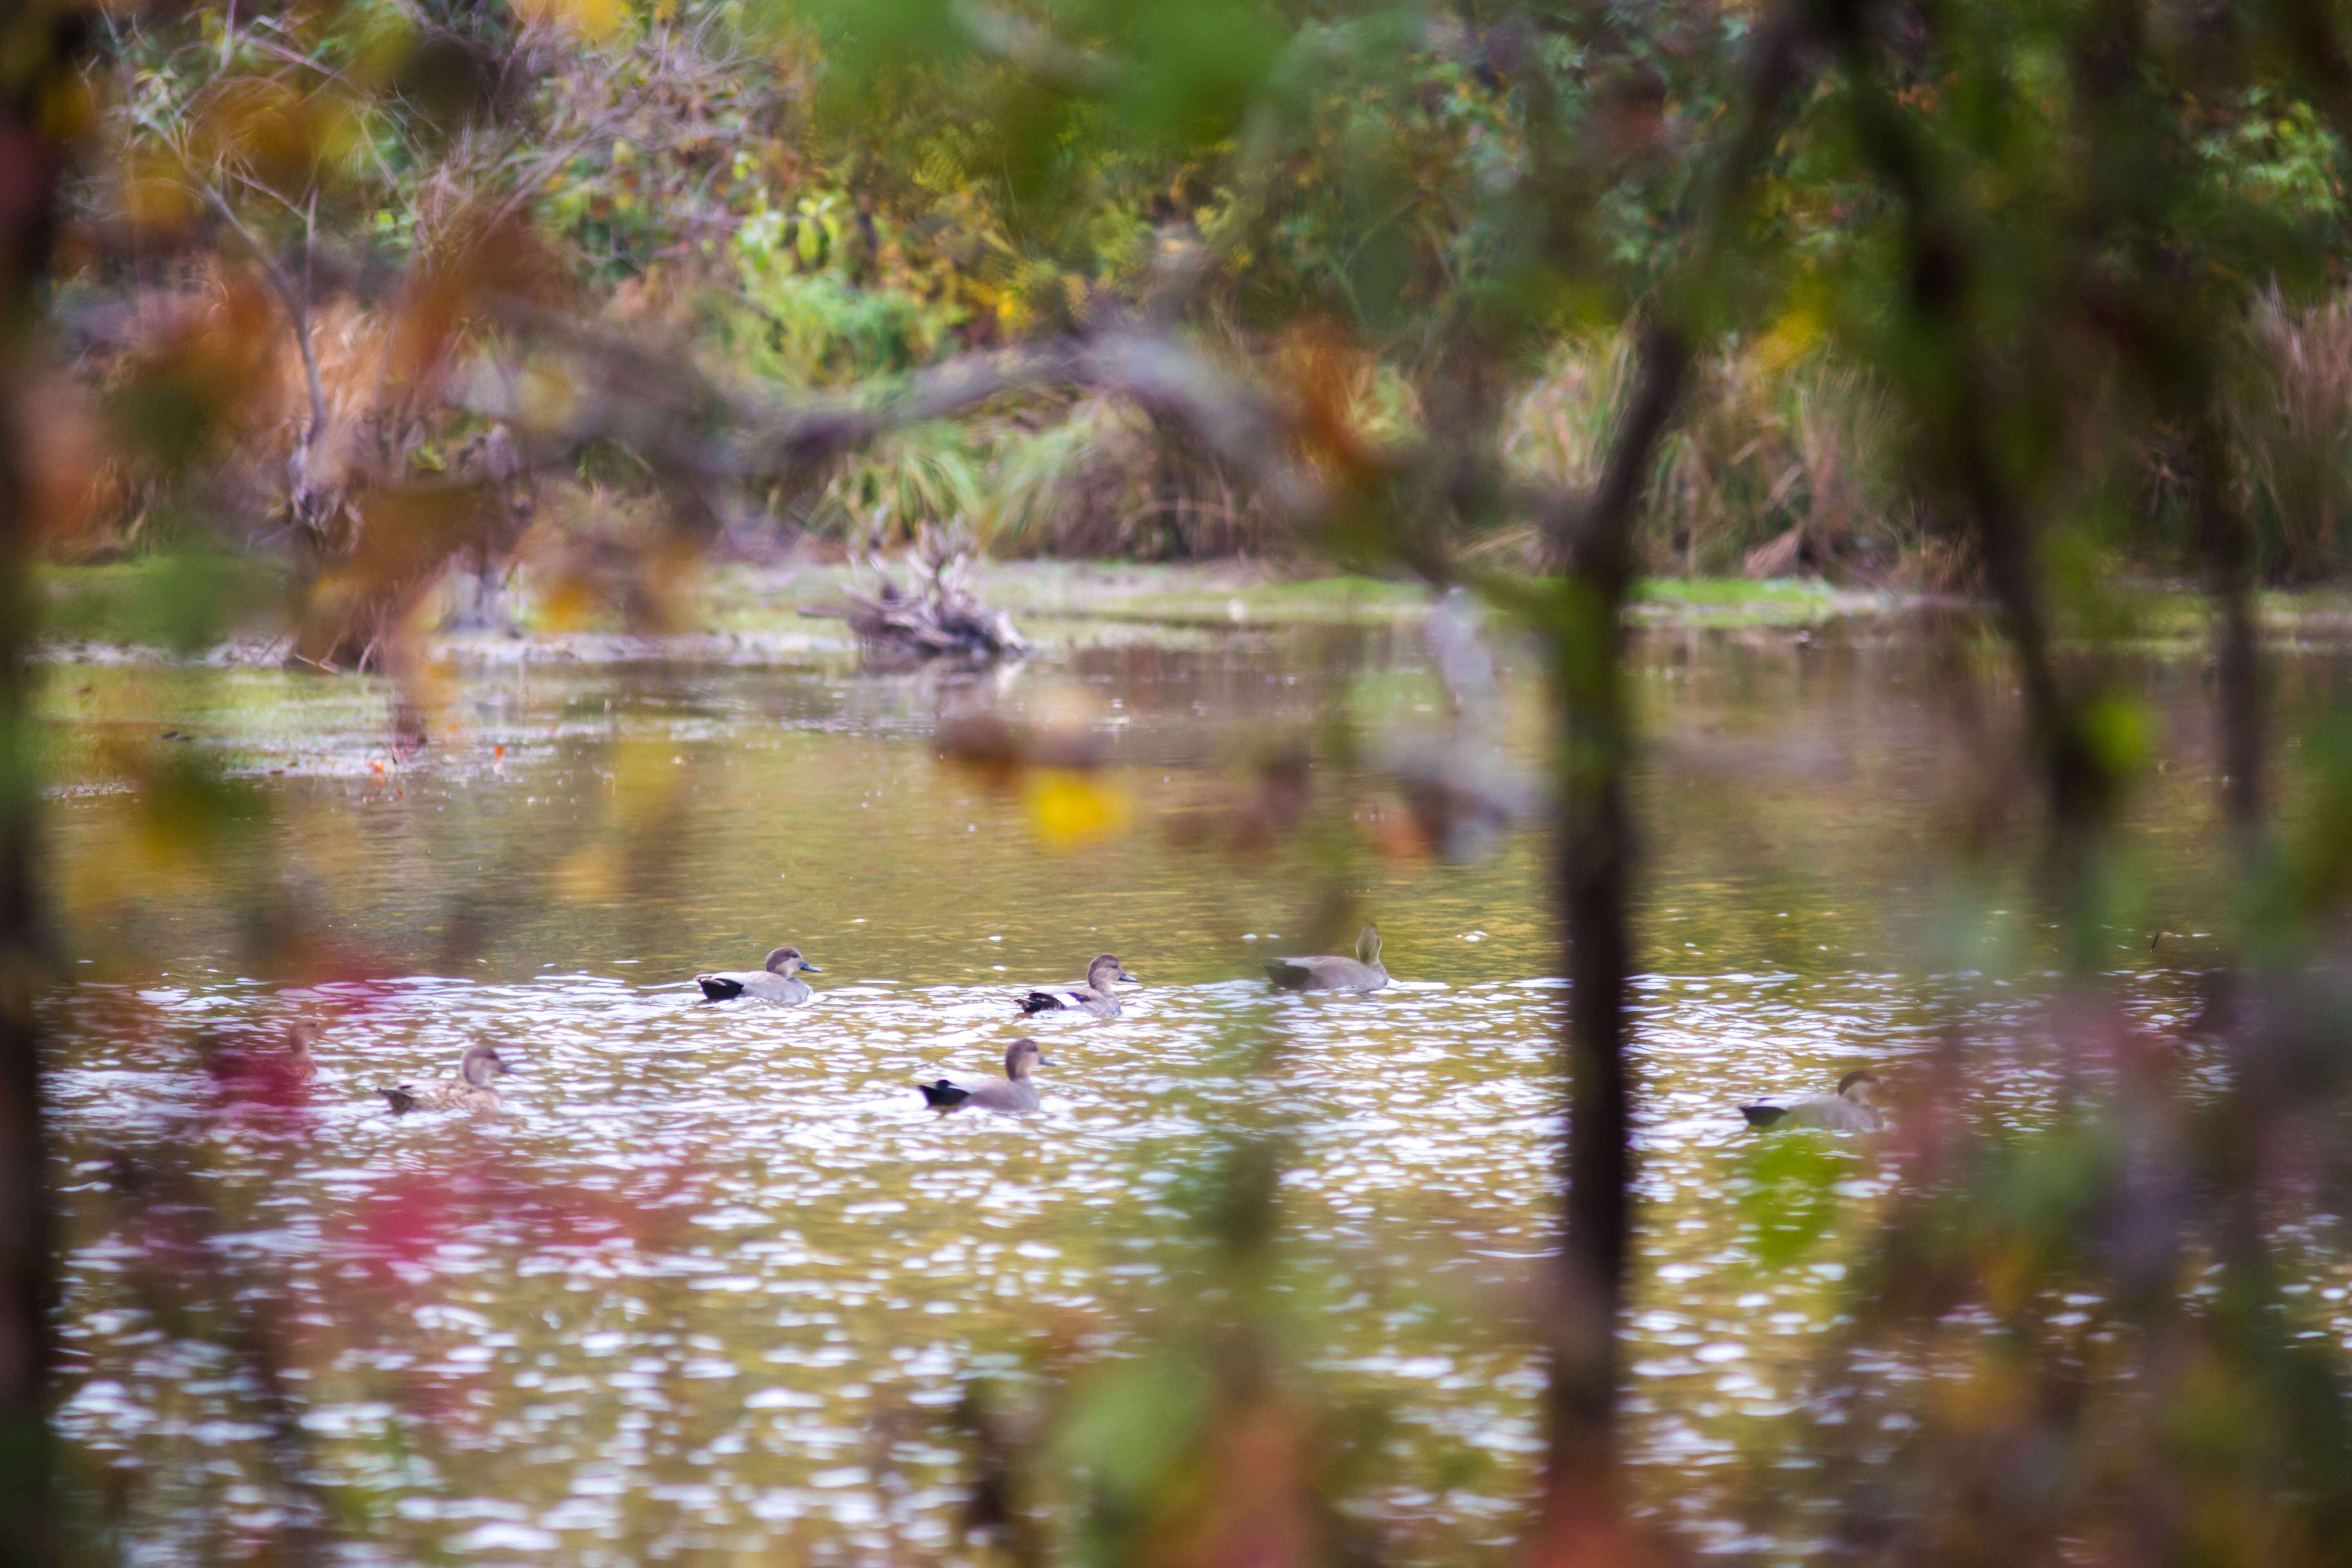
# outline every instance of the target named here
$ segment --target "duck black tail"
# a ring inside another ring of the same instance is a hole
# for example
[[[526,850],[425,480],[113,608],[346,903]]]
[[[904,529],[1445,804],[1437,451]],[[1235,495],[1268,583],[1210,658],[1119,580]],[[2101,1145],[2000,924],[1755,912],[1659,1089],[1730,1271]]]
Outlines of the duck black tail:
[[[1750,1126],[1759,1128],[1771,1126],[1780,1121],[1786,1113],[1785,1108],[1759,1104],[1740,1107],[1741,1112]]]
[[[386,1100],[392,1112],[396,1115],[404,1113],[416,1108],[417,1101],[405,1086],[391,1086],[383,1088],[378,1090]]]
[[[968,1091],[945,1079],[919,1085],[928,1105],[937,1109],[951,1110],[962,1104],[971,1097]]]
[[[1289,990],[1304,990],[1309,973],[1302,967],[1281,962],[1271,962],[1265,965],[1269,980],[1278,988]]]
[[[713,1001],[731,999],[743,994],[744,988],[740,982],[715,975],[698,976],[697,984],[700,986],[705,999]]]
[[[1059,997],[1048,993],[1033,991],[1022,1001],[1021,1007],[1024,1015],[1031,1015],[1052,1010],[1064,1010],[1067,1005]]]

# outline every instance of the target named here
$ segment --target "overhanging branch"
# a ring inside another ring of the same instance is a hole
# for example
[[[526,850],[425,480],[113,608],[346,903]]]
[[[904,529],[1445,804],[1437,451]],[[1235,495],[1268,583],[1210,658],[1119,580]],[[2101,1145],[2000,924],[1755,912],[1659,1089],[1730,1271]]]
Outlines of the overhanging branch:
[[[503,313],[551,351],[537,363],[519,364],[480,360],[454,372],[446,394],[455,405],[514,425],[541,437],[540,466],[564,461],[586,446],[607,440],[623,443],[664,471],[707,481],[747,481],[802,475],[900,428],[965,415],[1008,393],[1036,386],[1083,387],[1129,398],[1155,415],[1181,425],[1217,457],[1248,476],[1278,509],[1295,517],[1313,519],[1333,503],[1331,489],[1297,452],[1301,423],[1292,411],[1168,335],[1130,328],[959,356],[881,395],[768,403],[730,395],[692,369],[633,340],[585,329],[532,307],[510,304]]]

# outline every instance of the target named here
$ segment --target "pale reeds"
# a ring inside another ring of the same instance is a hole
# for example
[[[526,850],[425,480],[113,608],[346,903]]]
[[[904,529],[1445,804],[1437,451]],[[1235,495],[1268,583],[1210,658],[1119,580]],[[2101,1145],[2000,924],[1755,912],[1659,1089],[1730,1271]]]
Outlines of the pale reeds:
[[[983,543],[1000,556],[1043,554],[1160,560],[1261,553],[1276,545],[1282,533],[1264,507],[1218,463],[1133,404],[1103,395],[1076,399],[1060,418],[1041,427],[1008,430],[996,450]]]
[[[1859,372],[1818,353],[1790,362],[1768,344],[1740,344],[1702,361],[1672,435],[1661,446],[1640,538],[1644,564],[1652,571],[1694,574],[1741,572],[1753,576],[1824,574],[1875,580],[1895,574],[1917,541],[1916,509],[1895,478],[1900,426],[1889,400]],[[1504,428],[1504,458],[1524,479],[1580,490],[1595,482],[1627,388],[1633,357],[1627,336],[1620,333],[1565,342],[1515,404]]]
[[[2347,521],[2352,521],[2352,297],[2339,295],[2312,309],[2291,310],[2274,294],[2260,301],[2251,324],[2252,369],[2230,411],[2242,501],[2256,531],[2260,574],[2271,582],[2308,582],[2340,569],[2346,556]]]

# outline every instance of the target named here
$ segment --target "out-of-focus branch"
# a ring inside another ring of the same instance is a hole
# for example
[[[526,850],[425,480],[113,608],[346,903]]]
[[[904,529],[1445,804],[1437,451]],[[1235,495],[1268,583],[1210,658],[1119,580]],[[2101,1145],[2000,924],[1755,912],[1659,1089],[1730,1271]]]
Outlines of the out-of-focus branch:
[[[1927,148],[1882,79],[1865,6],[1849,2],[1825,11],[1849,79],[1856,142],[1895,199],[1907,255],[1908,307],[1943,342],[1937,398],[1940,476],[1961,505],[1977,541],[2004,634],[2014,653],[2035,748],[2040,754],[2063,874],[2089,844],[2085,832],[2108,805],[2114,782],[2057,670],[2025,502],[2005,477],[1994,426],[1998,403],[1990,354],[1970,319],[1977,261],[1955,216],[1940,197]]]
[[[2263,810],[2263,743],[2264,706],[2253,598],[2255,563],[2252,525],[2231,489],[2228,450],[2214,405],[2217,390],[2207,401],[2193,438],[2198,541],[2205,563],[2208,590],[2219,620],[2216,667],[2216,704],[2221,733],[2224,805],[2242,855],[2251,856],[2259,842]]]
[[[1688,343],[1678,330],[1653,319],[1642,326],[1633,389],[1609,448],[1601,478],[1588,498],[1562,498],[1546,519],[1546,534],[1563,568],[1575,577],[1599,584],[1621,601],[1633,575],[1633,532],[1655,454],[1676,406],[1691,363]]]
[[[1038,386],[1082,386],[1129,397],[1152,413],[1180,422],[1217,456],[1244,471],[1288,514],[1312,520],[1332,501],[1325,483],[1293,453],[1298,421],[1289,411],[1173,339],[1148,331],[1124,329],[951,359],[884,396],[766,405],[730,395],[672,357],[629,339],[587,331],[560,317],[517,305],[509,316],[570,362],[562,393],[551,398],[544,371],[481,362],[457,372],[448,391],[453,402],[474,412],[512,423],[541,438],[536,461],[553,463],[598,440],[621,442],[659,469],[708,481],[748,480],[803,473],[900,427],[959,416],[1012,391]]]
[[[1567,755],[1557,842],[1556,894],[1567,937],[1569,1110],[1563,1247],[1548,1394],[1548,1463],[1539,1563],[1580,1559],[1580,1539],[1614,1527],[1617,1452],[1618,1334],[1631,1238],[1633,1163],[1626,1000],[1633,963],[1629,910],[1634,850],[1625,785],[1633,739],[1622,680],[1622,610],[1633,575],[1632,532],[1650,462],[1668,422],[1687,364],[1687,347],[1671,331],[1654,325],[1645,331],[1641,370],[1591,505],[1551,530],[1570,580],[1553,637]]]
[[[2186,433],[2195,542],[2217,618],[2217,716],[2222,751],[2222,803],[2242,856],[2252,854],[2260,837],[2263,713],[2258,641],[2252,605],[2256,555],[2252,528],[2232,482],[2233,455],[2224,415],[2232,391],[2223,369],[2231,355],[2224,338],[2242,324],[2245,286],[2205,285],[2221,297],[2204,309],[2182,310],[2172,258],[2147,237],[2160,227],[2147,221],[2167,191],[2193,184],[2200,175],[2156,128],[2165,122],[2156,97],[2161,75],[2149,58],[2146,6],[2126,5],[2094,8],[2081,20],[2070,67],[2088,169],[2078,228],[2116,237],[2109,251],[2130,258],[2126,267],[2078,262],[2080,309],[2107,334],[2165,426]],[[2331,17],[2293,0],[2280,6],[2292,29],[2320,28],[2302,66],[2338,112],[2352,107],[2342,92],[2347,79]]]
[[[324,433],[329,411],[310,328],[310,301],[307,289],[297,287],[274,251],[239,218],[228,202],[211,183],[190,174],[189,184],[230,229],[259,266],[287,313],[303,368],[311,414],[308,441],[319,440]]]
[[[1636,381],[1591,495],[1554,504],[1541,517],[1544,536],[1570,578],[1552,628],[1567,756],[1554,876],[1568,942],[1570,1104],[1559,1306],[1554,1319],[1547,1407],[1547,1471],[1536,1561],[1571,1563],[1617,1552],[1608,1542],[1619,1532],[1618,1340],[1632,1232],[1633,1163],[1626,1004],[1633,957],[1629,912],[1634,848],[1625,787],[1633,740],[1622,676],[1623,611],[1636,569],[1633,532],[1654,460],[1687,376],[1695,339],[1717,307],[1721,270],[1747,205],[1748,190],[1796,83],[1807,12],[1794,2],[1775,12],[1755,36],[1738,126],[1715,166],[1695,247],[1643,328]]]
[[[42,292],[57,237],[60,175],[65,161],[55,105],[67,100],[90,22],[87,10],[58,0],[16,6],[6,24],[9,62],[0,79],[0,1568],[52,1564],[60,1557],[56,1520],[54,1440],[48,1420],[55,1341],[54,1218],[47,1182],[42,1066],[45,1036],[35,1004],[48,959],[37,883],[37,818],[40,795],[33,655],[38,620],[31,567],[39,527],[28,463],[22,392],[30,383]]]

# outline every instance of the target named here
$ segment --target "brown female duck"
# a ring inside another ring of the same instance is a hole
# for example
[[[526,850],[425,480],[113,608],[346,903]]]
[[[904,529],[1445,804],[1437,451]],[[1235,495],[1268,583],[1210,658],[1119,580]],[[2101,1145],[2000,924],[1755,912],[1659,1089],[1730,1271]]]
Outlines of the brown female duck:
[[[424,1080],[402,1083],[380,1090],[396,1115],[414,1110],[494,1112],[503,1110],[503,1101],[489,1079],[509,1070],[493,1046],[477,1043],[463,1053],[459,1079]]]

